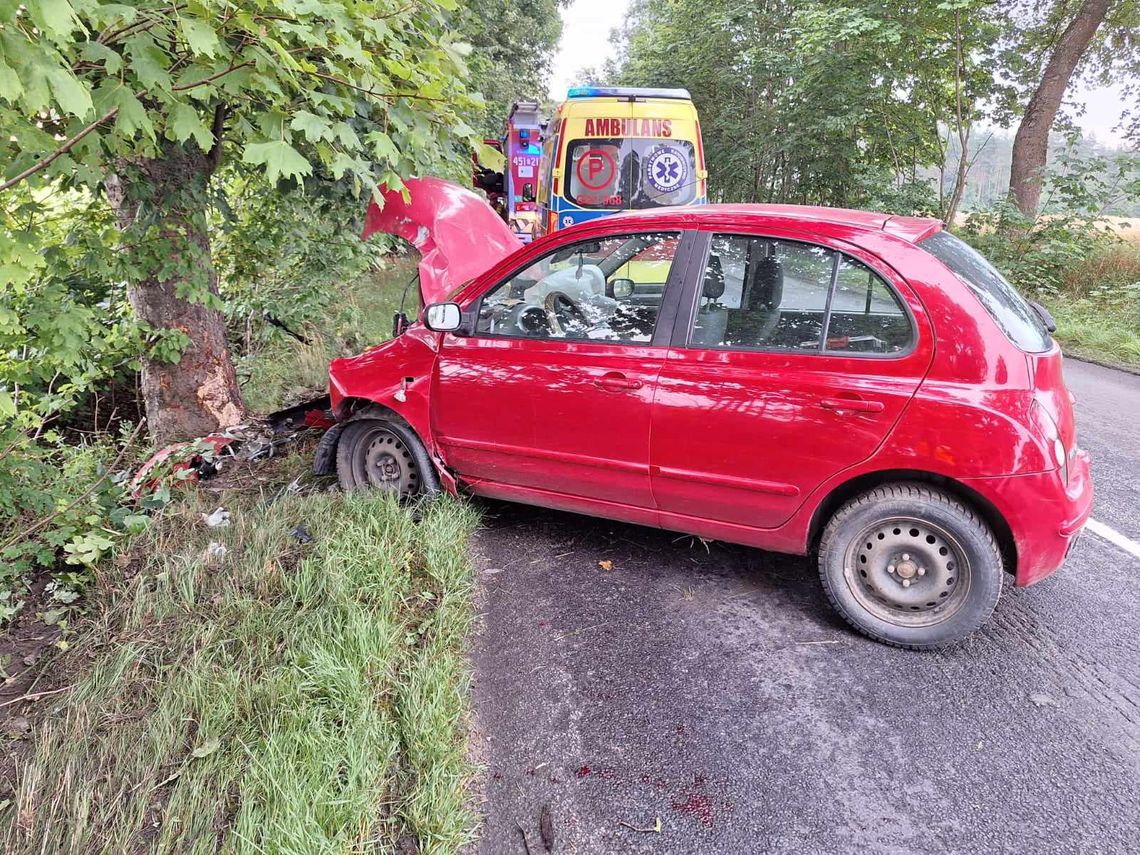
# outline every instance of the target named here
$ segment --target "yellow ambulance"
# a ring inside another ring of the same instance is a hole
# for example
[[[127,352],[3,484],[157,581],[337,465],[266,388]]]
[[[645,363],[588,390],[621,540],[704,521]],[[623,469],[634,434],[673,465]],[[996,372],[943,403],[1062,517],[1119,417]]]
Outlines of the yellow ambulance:
[[[697,113],[687,90],[613,87],[579,87],[571,89],[546,128],[537,194],[539,209],[537,232],[543,234],[617,211],[704,203],[707,199],[707,175]]]

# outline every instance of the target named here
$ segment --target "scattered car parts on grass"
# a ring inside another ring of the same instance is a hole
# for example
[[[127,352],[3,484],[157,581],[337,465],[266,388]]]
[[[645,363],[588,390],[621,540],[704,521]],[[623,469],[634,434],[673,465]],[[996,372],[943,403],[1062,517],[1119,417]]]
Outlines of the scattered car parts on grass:
[[[302,437],[337,426],[330,413],[328,396],[324,395],[272,413],[265,417],[190,441],[170,444],[152,455],[135,473],[127,486],[133,500],[139,501],[159,487],[165,478],[194,482],[212,477],[222,471],[228,461],[256,461],[275,457]]]

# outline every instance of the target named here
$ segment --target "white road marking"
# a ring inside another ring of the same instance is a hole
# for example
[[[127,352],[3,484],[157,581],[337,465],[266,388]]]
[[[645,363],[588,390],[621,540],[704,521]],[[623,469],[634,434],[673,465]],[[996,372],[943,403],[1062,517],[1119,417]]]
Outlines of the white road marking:
[[[1086,522],[1086,529],[1096,535],[1129,553],[1136,558],[1140,558],[1140,543],[1127,537],[1109,526],[1091,518]]]

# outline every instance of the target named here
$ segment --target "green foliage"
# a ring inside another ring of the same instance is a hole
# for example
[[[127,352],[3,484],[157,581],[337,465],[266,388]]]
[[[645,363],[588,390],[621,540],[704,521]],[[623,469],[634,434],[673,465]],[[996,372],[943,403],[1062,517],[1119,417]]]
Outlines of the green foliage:
[[[90,580],[89,572],[111,548],[146,522],[123,502],[125,472],[110,470],[116,452],[109,441],[67,445],[55,436],[35,440],[11,426],[0,427],[0,448],[4,453],[5,464],[0,483],[0,626],[14,615],[19,606],[18,594],[24,575],[37,566],[53,566],[60,554],[69,568],[55,575],[54,597],[61,602],[69,602],[85,590]]]
[[[327,390],[329,359],[354,354],[390,338],[393,313],[400,307],[406,287],[416,274],[416,258],[409,256],[391,256],[377,262],[377,266],[352,278],[347,276],[326,292],[336,300],[319,313],[307,316],[298,330],[307,338],[305,342],[298,341],[273,326],[263,325],[259,335],[257,325],[250,322],[250,340],[236,364],[245,400],[260,411],[270,411],[314,397]],[[412,312],[418,300],[414,286],[405,303],[405,309]]]
[[[1035,219],[1025,218],[1012,203],[1002,202],[987,210],[970,213],[962,230],[962,236],[976,247],[1019,288],[1040,295],[1056,294],[1066,289],[1072,271],[1097,255],[1106,253],[1122,240],[1102,213],[1119,199],[1140,197],[1140,161],[1133,157],[1116,160],[1114,170],[1109,171],[1103,158],[1085,160],[1062,158],[1059,169],[1048,176],[1042,214]]]
[[[1024,217],[1012,203],[1004,202],[988,210],[970,213],[960,235],[973,245],[1007,276],[1019,289],[1037,294],[1057,293],[1062,287],[1068,271],[1097,252],[1105,249],[1117,239],[1112,232],[1094,220],[1072,212],[1047,216],[1034,220]]]
[[[101,441],[76,446],[74,434],[54,429],[116,380],[137,371],[142,361],[176,364],[195,337],[192,328],[140,326],[135,313],[156,284],[173,284],[177,298],[228,311],[241,340],[265,335],[265,313],[298,327],[336,303],[336,287],[368,267],[377,252],[357,239],[365,199],[379,183],[400,187],[402,175],[459,172],[477,135],[465,117],[481,115],[483,100],[464,89],[466,48],[450,28],[458,9],[451,0],[368,2],[361,0],[126,0],[32,0],[0,4],[0,230],[0,442],[14,462],[0,471],[0,504],[6,512],[0,542],[84,492],[110,450]],[[90,564],[126,531],[109,479],[74,512],[62,513],[28,541],[9,547],[0,580],[0,596],[11,603],[10,586],[30,568],[60,560]],[[215,287],[215,268],[221,269],[223,297]]]
[[[1002,0],[997,4],[1008,31],[998,60],[1003,75],[1017,87],[1022,106],[1041,79],[1044,69],[1060,35],[1070,23],[1084,4],[1054,0]],[[1135,104],[1140,93],[1140,3],[1135,0],[1113,0],[1104,21],[1076,68],[1074,79],[1095,86],[1113,85],[1122,87],[1125,103]],[[1058,129],[1072,131],[1075,127],[1075,119],[1081,109],[1080,103],[1075,100],[1063,107],[1057,123]],[[1140,139],[1140,112],[1133,108],[1125,112],[1126,130],[1134,141]],[[1001,115],[994,115],[1003,124],[1017,115],[1019,109],[1016,101]]]
[[[1122,287],[1094,286],[1103,292],[1093,297],[1076,297],[1064,292],[1045,297],[1043,301],[1055,318],[1057,325],[1057,338],[1063,343],[1066,353],[1093,359],[1098,361],[1140,369],[1140,276],[1131,285]],[[1140,250],[1135,251],[1140,260]]]
[[[984,106],[1008,101],[1012,92],[995,80],[991,59],[998,50],[1003,29],[992,4],[976,0],[921,5],[855,1],[839,4],[814,0],[757,5],[716,0],[702,5],[699,25],[694,26],[692,5],[681,0],[642,0],[633,4],[610,77],[630,85],[683,85],[691,91],[701,116],[713,195],[728,201],[776,201],[858,206],[882,198],[892,207],[913,196],[923,168],[942,164],[945,154],[944,128],[978,119]],[[963,58],[962,75],[956,80],[959,47]],[[931,200],[921,193],[920,207],[927,208]]]
[[[452,0],[434,0],[413,4],[356,0],[198,0],[175,4],[158,0],[106,3],[95,0],[32,0],[0,6],[0,116],[9,179],[55,155],[33,178],[99,186],[123,158],[163,158],[174,144],[212,153],[225,137],[227,155],[264,170],[269,180],[304,177],[318,170],[334,178],[350,177],[359,187],[401,186],[401,177],[441,160],[441,153],[474,135],[457,111],[477,102],[462,90],[464,48],[446,30]]]
[[[476,0],[461,5],[456,21],[457,27],[473,48],[468,61],[471,88],[484,94],[485,106],[472,121],[481,134],[491,137],[501,136],[511,104],[519,100],[544,100],[546,92],[546,80],[552,53],[558,42],[562,27],[558,0]]]
[[[343,298],[346,287],[372,265],[389,244],[381,239],[364,243],[360,237],[367,200],[342,182],[312,180],[305,182],[304,193],[267,187],[255,176],[236,175],[228,183],[227,213],[219,218],[214,233],[214,256],[229,315],[241,336],[242,348],[247,352],[263,339],[279,339],[286,333],[264,320],[271,316],[302,335],[308,323],[321,323]]]
[[[1057,168],[1047,176],[1044,213],[1030,221],[1011,203],[1003,202],[968,216],[960,234],[995,264],[1011,282],[1045,304],[1057,322],[1057,336],[1068,352],[1106,362],[1140,368],[1140,235],[1133,235],[1102,214],[1106,210],[1140,201],[1140,165],[1134,156],[1082,157],[1071,151],[1056,158]]]

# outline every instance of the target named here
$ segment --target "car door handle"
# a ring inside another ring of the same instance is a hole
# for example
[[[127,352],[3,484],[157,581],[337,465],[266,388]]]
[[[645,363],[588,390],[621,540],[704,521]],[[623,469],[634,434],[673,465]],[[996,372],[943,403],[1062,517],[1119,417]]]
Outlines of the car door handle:
[[[635,390],[640,389],[643,385],[642,381],[629,379],[623,374],[611,372],[593,381],[594,385],[604,390],[609,391]]]
[[[885,407],[881,401],[871,401],[855,398],[825,398],[820,400],[820,406],[826,409],[838,411],[848,411],[872,413],[878,413],[883,411]]]

